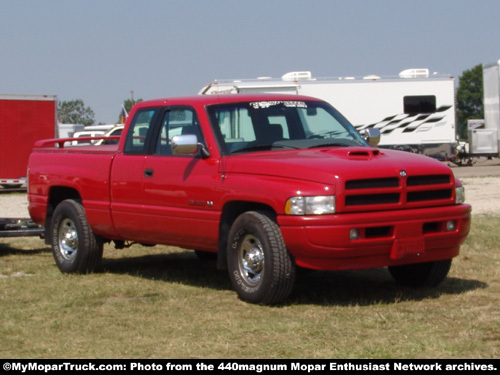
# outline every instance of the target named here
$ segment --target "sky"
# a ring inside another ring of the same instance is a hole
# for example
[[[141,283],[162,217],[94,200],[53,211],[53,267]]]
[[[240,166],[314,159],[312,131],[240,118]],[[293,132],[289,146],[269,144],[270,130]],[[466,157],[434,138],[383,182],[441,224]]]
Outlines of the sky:
[[[432,72],[448,73],[458,78],[466,70],[480,64],[493,63],[500,59],[500,0],[219,0],[0,0],[0,94],[33,94],[56,95],[60,101],[80,99],[94,111],[96,123],[114,123],[118,121],[122,103],[127,99],[147,99],[197,94],[202,86],[216,79],[243,79],[263,76],[280,77],[286,72],[308,70],[315,77],[336,77],[369,75],[394,76],[406,68],[427,68]]]

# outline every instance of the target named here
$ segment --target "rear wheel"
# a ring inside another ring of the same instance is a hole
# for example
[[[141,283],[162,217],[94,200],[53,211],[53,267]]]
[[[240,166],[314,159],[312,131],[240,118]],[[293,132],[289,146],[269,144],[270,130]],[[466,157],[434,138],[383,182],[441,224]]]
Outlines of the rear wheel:
[[[414,287],[436,286],[442,282],[446,278],[451,266],[452,259],[438,261],[398,266],[392,266],[388,267],[389,271],[394,279],[400,284],[405,286]]]
[[[62,272],[69,273],[84,273],[94,271],[99,265],[102,258],[103,244],[100,238],[94,234],[88,224],[83,206],[78,202],[74,200],[66,200],[58,204],[54,212],[51,225],[52,249],[54,258],[58,267]]]
[[[285,245],[279,227],[275,221],[265,212],[250,211],[240,215],[233,224],[229,234],[227,254],[229,271],[232,284],[241,299],[248,302],[259,304],[276,304],[281,303],[287,299],[293,289],[296,271],[295,264]]]

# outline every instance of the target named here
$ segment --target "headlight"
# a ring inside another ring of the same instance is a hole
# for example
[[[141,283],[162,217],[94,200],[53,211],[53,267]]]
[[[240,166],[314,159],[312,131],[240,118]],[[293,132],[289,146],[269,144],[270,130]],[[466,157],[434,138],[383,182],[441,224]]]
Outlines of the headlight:
[[[299,196],[288,199],[285,208],[285,213],[291,215],[314,215],[331,214],[335,213],[335,196],[312,196],[306,197]]]
[[[457,204],[461,204],[465,202],[465,190],[463,186],[457,186],[459,187],[455,187],[455,203]]]

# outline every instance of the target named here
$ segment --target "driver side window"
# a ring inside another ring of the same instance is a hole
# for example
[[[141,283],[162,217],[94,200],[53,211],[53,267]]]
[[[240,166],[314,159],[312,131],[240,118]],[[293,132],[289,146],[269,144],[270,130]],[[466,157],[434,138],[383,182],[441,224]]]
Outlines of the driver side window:
[[[203,137],[199,123],[196,114],[192,108],[170,108],[165,114],[161,126],[156,146],[156,155],[173,155],[170,146],[171,139],[175,136],[180,135],[186,135],[188,134],[197,136],[198,142],[203,142]]]

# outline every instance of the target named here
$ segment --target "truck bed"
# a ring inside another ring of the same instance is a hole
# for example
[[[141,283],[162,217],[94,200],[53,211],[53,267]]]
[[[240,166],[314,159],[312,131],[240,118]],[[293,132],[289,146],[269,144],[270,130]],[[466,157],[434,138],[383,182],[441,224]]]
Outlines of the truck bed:
[[[34,221],[45,224],[45,214],[49,196],[51,186],[57,186],[57,189],[74,189],[82,194],[78,198],[86,206],[86,214],[92,220],[94,229],[97,233],[113,235],[110,211],[110,185],[109,181],[111,165],[117,150],[117,145],[87,146],[53,147],[54,144],[64,144],[65,140],[38,141],[31,155],[29,165],[32,170],[44,170],[43,174],[31,174],[28,192],[30,199],[29,211]]]

